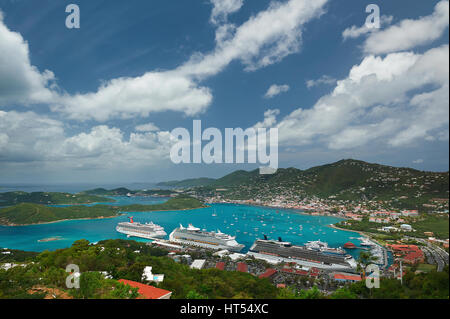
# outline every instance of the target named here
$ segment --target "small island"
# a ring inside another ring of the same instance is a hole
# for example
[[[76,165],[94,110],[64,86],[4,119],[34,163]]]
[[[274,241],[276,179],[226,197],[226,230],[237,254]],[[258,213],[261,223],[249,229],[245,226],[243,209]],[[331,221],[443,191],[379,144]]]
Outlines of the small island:
[[[57,237],[51,237],[38,240],[38,242],[49,242],[62,240],[63,239],[59,236],[55,236]]]
[[[66,207],[54,207],[31,203],[22,203],[13,206],[0,209],[0,225],[9,226],[20,226],[58,222],[66,220],[85,219],[95,219],[116,217],[125,212],[140,212],[163,211],[188,210],[206,207],[204,203],[195,198],[188,196],[180,195],[170,199],[165,203],[153,205],[137,205],[120,206],[100,205],[88,206],[78,205]]]

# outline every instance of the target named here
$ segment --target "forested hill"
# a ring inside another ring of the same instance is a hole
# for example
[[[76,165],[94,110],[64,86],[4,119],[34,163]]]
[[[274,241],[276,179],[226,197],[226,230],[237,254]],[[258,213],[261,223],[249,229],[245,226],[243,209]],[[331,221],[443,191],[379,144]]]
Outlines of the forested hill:
[[[216,180],[211,178],[197,178],[195,179],[188,179],[180,181],[176,181],[162,182],[157,184],[157,186],[170,187],[177,187],[181,188],[188,187],[205,186],[213,184]]]
[[[395,197],[401,197],[405,200],[418,197],[428,200],[434,198],[449,198],[449,172],[428,172],[420,171],[409,168],[401,168],[368,163],[350,159],[311,168],[307,170],[300,170],[295,168],[279,169],[275,175],[260,175],[259,170],[249,171],[236,171],[204,186],[205,190],[216,188],[228,188],[231,193],[235,188],[239,188],[239,198],[250,198],[255,194],[263,194],[269,192],[273,194],[289,194],[304,196],[317,196],[322,198],[355,199],[391,199]]]
[[[46,205],[65,204],[87,204],[94,203],[111,202],[112,200],[104,197],[93,195],[95,194],[75,194],[56,192],[36,192],[30,193],[19,191],[14,192],[10,192],[0,193],[0,206],[10,206],[15,205],[21,203],[30,203]]]
[[[24,203],[0,209],[0,225],[6,225],[10,226],[25,225],[54,222],[57,221],[75,219],[91,219],[113,217],[126,212],[170,211],[194,209],[206,207],[202,202],[192,197],[180,195],[179,197],[169,199],[168,201],[161,204],[149,205],[142,205],[138,204],[125,206],[117,206],[99,205],[89,206],[79,205],[64,207],[54,207],[31,203]]]

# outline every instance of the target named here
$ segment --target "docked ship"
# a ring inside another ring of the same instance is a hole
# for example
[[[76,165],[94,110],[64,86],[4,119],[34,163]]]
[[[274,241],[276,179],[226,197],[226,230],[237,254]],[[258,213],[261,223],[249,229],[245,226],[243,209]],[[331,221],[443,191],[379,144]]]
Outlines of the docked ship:
[[[342,256],[346,255],[346,252],[341,247],[337,248],[332,248],[328,246],[328,243],[319,240],[317,241],[308,241],[305,245],[306,248],[312,250],[321,252],[325,254],[335,255]]]
[[[139,223],[133,221],[133,217],[129,217],[130,221],[128,222],[123,222],[119,223],[116,227],[116,231],[125,234],[129,237],[136,237],[148,239],[162,238],[166,236],[167,234],[162,226],[157,225],[152,222],[144,224]]]
[[[231,251],[237,252],[241,251],[244,247],[244,245],[240,244],[236,241],[236,237],[231,236],[223,233],[219,230],[216,232],[209,232],[195,227],[191,224],[186,228],[180,224],[180,227],[176,229],[169,235],[169,239],[171,242],[183,244],[193,246],[211,249],[219,250],[225,249]]]
[[[371,241],[368,239],[364,237],[361,237],[357,239],[361,241],[360,246],[364,246],[368,247],[375,246],[375,244]]]
[[[353,271],[356,267],[356,261],[349,255],[331,255],[318,251],[309,249],[304,246],[297,246],[293,245],[289,242],[284,242],[280,237],[278,241],[272,240],[268,240],[265,235],[263,239],[257,239],[254,243],[247,254],[256,258],[261,259],[273,264],[282,263],[295,263],[307,267],[314,267],[320,269],[346,271]]]

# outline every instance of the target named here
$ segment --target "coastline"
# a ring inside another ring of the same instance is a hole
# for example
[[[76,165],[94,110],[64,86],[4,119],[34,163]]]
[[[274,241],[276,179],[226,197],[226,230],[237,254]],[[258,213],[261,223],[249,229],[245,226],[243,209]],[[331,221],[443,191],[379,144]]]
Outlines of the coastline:
[[[335,225],[336,224],[330,224],[332,225],[328,225],[326,226],[337,230],[339,230],[344,231],[357,233],[361,235],[362,236],[370,238],[370,235],[367,235],[369,234],[362,231],[352,230],[341,228]]]
[[[26,226],[41,225],[50,224],[68,221],[85,220],[96,220],[112,218],[119,217],[120,215],[121,214],[114,216],[105,216],[107,217],[101,216],[103,217],[85,218],[67,219],[63,219],[54,221],[46,222],[42,222],[30,224],[9,224],[11,225],[0,224],[0,226],[11,227],[21,227]]]
[[[112,216],[107,216],[88,218],[84,218],[64,219],[47,222],[42,222],[30,224],[0,224],[0,226],[11,227],[20,227],[38,225],[52,224],[61,222],[70,221],[91,220],[98,220],[105,219],[114,218],[131,213],[141,213],[162,212],[172,212],[187,211],[199,209],[203,209],[211,206],[204,206],[206,207],[191,208],[176,210],[161,210],[149,211],[125,212],[119,211],[118,215]]]

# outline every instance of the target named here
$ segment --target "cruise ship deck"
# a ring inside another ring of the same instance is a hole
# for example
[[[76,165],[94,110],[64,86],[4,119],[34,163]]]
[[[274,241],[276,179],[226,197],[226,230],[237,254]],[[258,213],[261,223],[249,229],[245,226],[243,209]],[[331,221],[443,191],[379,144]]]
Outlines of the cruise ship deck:
[[[259,256],[264,255],[266,258],[275,260],[290,261],[312,265],[316,264],[320,268],[353,268],[353,263],[344,256],[335,256],[307,249],[304,247],[298,246],[294,246],[289,243],[285,242],[268,241],[262,240],[257,240],[250,249],[249,254]]]

